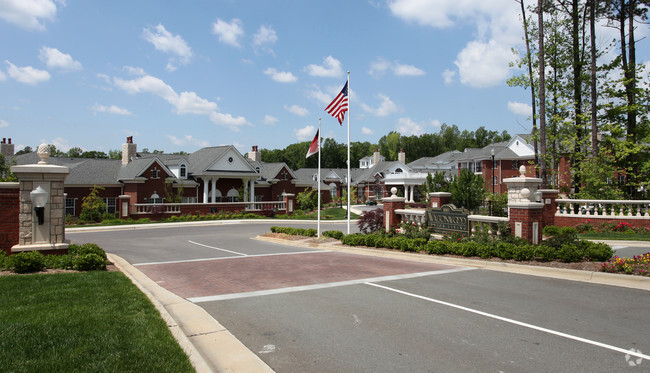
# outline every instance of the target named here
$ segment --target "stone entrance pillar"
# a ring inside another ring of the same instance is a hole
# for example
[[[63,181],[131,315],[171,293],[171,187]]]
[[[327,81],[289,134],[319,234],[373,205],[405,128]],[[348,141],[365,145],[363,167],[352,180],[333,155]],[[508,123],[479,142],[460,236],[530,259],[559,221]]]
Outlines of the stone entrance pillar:
[[[287,193],[283,193],[282,196],[285,203],[286,209],[286,214],[289,215],[293,214],[295,207],[295,194]]]
[[[53,165],[46,163],[50,153],[48,145],[43,144],[38,147],[38,156],[42,159],[38,164],[30,165],[12,166],[11,170],[19,180],[20,189],[19,204],[19,242],[10,249],[12,254],[25,251],[39,251],[45,254],[66,254],[70,243],[65,238],[65,214],[64,181],[69,172],[68,167]],[[35,212],[30,193],[39,187],[48,193],[45,205],[43,209],[42,225]]]
[[[524,176],[526,170],[523,164],[520,168],[520,176],[518,177],[504,179],[503,182],[508,186],[508,198],[509,216],[511,228],[516,236],[524,238],[534,244],[541,244],[543,224],[543,213],[542,192],[538,190],[543,179]]]
[[[431,205],[430,207],[435,208],[440,208],[445,205],[449,204],[451,200],[451,193],[445,192],[431,192],[433,193],[429,193]]]

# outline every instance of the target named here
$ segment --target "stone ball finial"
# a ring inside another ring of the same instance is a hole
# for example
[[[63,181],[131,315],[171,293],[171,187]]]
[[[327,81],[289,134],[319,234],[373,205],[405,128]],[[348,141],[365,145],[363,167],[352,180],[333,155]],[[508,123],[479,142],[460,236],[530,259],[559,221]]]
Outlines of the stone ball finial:
[[[42,143],[44,144],[39,145],[37,149],[37,154],[40,159],[42,159],[37,163],[40,164],[47,164],[47,158],[49,158],[50,154],[50,147],[48,144]]]
[[[397,189],[396,187],[392,187],[390,191],[391,191],[392,196],[390,197],[396,197],[397,195]]]
[[[525,165],[522,165],[519,167],[520,177],[525,177],[526,168]]]

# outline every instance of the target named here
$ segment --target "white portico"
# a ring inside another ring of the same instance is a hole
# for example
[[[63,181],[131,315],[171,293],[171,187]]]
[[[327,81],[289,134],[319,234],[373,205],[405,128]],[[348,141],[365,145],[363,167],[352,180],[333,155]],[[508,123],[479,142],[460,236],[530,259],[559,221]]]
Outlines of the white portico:
[[[242,201],[246,202],[255,200],[255,181],[260,175],[250,164],[233,146],[227,147],[217,147],[205,148],[193,153],[190,157],[192,175],[203,183],[201,203],[228,202]],[[243,186],[244,195],[239,195],[238,189]]]

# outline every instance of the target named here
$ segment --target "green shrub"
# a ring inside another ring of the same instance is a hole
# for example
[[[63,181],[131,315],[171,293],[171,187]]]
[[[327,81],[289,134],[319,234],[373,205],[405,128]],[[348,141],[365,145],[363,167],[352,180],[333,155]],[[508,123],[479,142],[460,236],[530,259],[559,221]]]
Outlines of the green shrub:
[[[324,235],[322,236],[329,237],[340,240],[343,236],[344,235],[343,232],[336,230],[328,230],[330,231],[325,231],[321,234]]]
[[[365,238],[363,234],[357,233],[345,235],[341,238],[341,242],[346,245],[353,246],[358,246],[365,245]]]
[[[39,252],[35,251],[29,252],[23,252],[9,256],[8,261],[8,268],[17,273],[21,273],[36,272],[43,270],[45,267],[45,256]]]
[[[6,268],[7,264],[7,260],[8,256],[4,251],[0,250],[0,270],[2,270]]]
[[[99,255],[94,253],[86,253],[81,255],[76,256],[72,259],[73,269],[80,271],[101,270],[106,270],[106,260]]]
[[[82,245],[71,244],[68,250],[69,254],[73,256],[80,256],[91,253],[97,255],[106,261],[107,257],[105,251],[96,244],[94,243],[86,243]]]
[[[587,241],[581,241],[580,243],[583,247],[585,258],[592,261],[604,262],[610,260],[614,254],[614,253],[610,246],[606,244],[602,243],[598,243]]]

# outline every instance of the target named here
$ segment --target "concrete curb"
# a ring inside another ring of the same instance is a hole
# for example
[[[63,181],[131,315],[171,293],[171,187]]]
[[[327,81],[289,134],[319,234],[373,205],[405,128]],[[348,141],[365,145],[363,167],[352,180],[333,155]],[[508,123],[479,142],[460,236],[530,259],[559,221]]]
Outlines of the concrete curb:
[[[192,364],[197,372],[274,372],[256,355],[247,348],[233,335],[202,308],[182,298],[163,288],[119,256],[111,254],[107,254],[110,261],[114,263],[151,301],[158,310],[181,347],[189,357]]]
[[[321,244],[287,240],[268,237],[258,236],[253,239],[295,246],[351,253],[355,254],[368,255],[421,262],[480,268],[488,270],[568,280],[623,287],[650,291],[650,277],[635,276],[602,272],[587,271],[508,263],[448,257],[393,251],[378,250],[370,248],[345,246],[338,243],[325,243]]]

